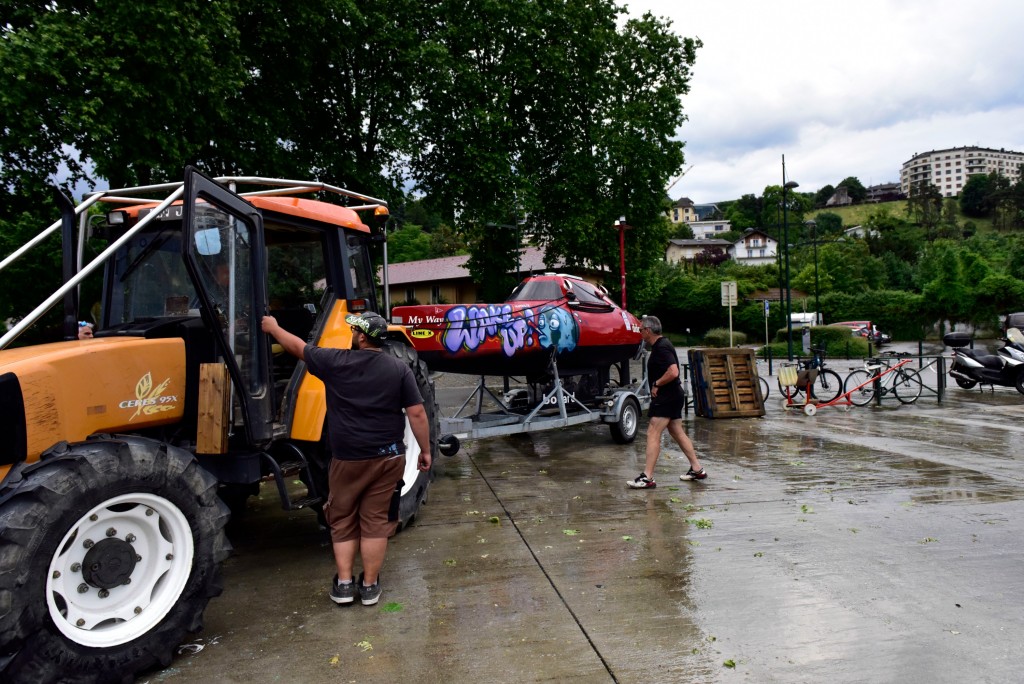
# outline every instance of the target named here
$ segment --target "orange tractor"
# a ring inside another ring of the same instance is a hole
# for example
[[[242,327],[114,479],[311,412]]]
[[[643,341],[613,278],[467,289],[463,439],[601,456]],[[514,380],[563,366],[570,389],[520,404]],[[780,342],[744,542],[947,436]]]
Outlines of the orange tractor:
[[[208,178],[189,168],[182,183],[90,193],[78,208],[64,200],[63,218],[0,264],[2,268],[60,227],[64,244],[64,285],[0,339],[0,422],[7,445],[0,450],[0,680],[16,682],[131,681],[136,672],[167,663],[187,633],[200,629],[207,601],[221,592],[221,564],[231,549],[223,530],[230,514],[265,481],[276,481],[285,508],[317,507],[326,494],[327,442],[324,386],[260,331],[260,316],[269,311],[290,331],[321,346],[347,348],[352,340],[345,314],[377,308],[370,249],[388,212],[386,202],[325,184],[262,178]],[[417,472],[418,446],[407,430],[407,462],[400,507],[402,525],[412,520],[425,496],[431,473]],[[103,286],[94,339],[76,340],[79,283],[102,268]],[[7,348],[28,326],[63,299],[65,341],[20,348]],[[388,349],[413,367],[432,424],[431,447],[437,453],[437,412],[428,371],[401,335]],[[109,245],[81,269],[73,249],[77,213],[79,240],[92,227]],[[296,495],[284,485],[298,476],[309,489]]]

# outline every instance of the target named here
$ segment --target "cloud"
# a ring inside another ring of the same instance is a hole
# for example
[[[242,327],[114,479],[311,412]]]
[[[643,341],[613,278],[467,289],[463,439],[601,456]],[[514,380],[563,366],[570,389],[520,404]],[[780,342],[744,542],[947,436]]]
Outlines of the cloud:
[[[808,192],[852,175],[867,184],[898,180],[901,165],[916,153],[967,144],[1024,151],[1024,70],[1017,45],[1024,22],[1024,4],[1005,0],[982,0],[969,6],[945,0],[922,3],[876,0],[842,4],[801,1],[767,3],[744,0],[681,3],[676,0],[629,0],[632,15],[649,11],[669,18],[680,35],[700,38],[705,46],[698,51],[690,93],[682,98],[689,119],[677,133],[686,144],[687,176],[672,189],[673,196],[686,195],[699,202],[733,199],[747,193],[760,194],[766,185],[781,183],[781,156],[786,155],[788,178],[797,179]]]

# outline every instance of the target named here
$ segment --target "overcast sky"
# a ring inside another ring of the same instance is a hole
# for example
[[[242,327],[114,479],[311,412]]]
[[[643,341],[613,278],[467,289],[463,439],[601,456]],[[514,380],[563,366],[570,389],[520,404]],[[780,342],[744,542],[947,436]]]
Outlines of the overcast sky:
[[[674,32],[701,40],[689,93],[682,100],[689,119],[677,133],[686,143],[686,176],[668,191],[673,200],[685,195],[699,204],[731,199],[747,194],[761,195],[766,185],[782,183],[781,156],[785,154],[787,179],[799,182],[801,191],[812,191],[854,175],[865,185],[898,181],[901,165],[915,154],[943,148],[971,145],[1024,152],[1024,51],[1020,48],[1024,27],[1024,3],[1019,0],[863,0],[853,2],[786,0],[778,2],[747,0],[625,0],[632,16],[650,12],[672,20]]]

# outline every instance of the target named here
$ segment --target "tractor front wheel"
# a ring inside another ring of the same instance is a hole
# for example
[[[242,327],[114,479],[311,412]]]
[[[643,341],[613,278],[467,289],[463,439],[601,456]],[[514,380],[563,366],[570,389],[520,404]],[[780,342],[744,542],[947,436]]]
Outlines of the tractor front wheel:
[[[22,470],[21,479],[5,489],[0,507],[0,673],[5,681],[59,682],[71,679],[82,682],[132,681],[137,672],[170,663],[174,649],[189,633],[200,629],[206,603],[221,592],[220,567],[230,550],[223,529],[230,513],[217,496],[217,483],[187,451],[142,437],[105,436],[74,444],[63,443],[45,453],[40,461]]]

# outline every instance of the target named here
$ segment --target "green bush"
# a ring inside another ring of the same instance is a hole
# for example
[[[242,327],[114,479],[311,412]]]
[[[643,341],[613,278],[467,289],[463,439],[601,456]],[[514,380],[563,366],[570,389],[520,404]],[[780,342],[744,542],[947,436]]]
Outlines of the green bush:
[[[728,329],[722,328],[713,328],[706,333],[703,340],[704,346],[713,347],[730,347],[730,334]],[[745,333],[734,330],[732,334],[732,346],[740,346],[746,344],[747,338]]]
[[[867,356],[868,342],[865,338],[853,336],[849,328],[837,326],[813,326],[811,330],[811,347],[824,346],[826,358],[845,358],[849,356],[855,358]],[[778,359],[788,357],[788,346],[786,338],[787,330],[784,328],[778,331],[775,342],[769,345],[773,358]],[[793,328],[793,356],[804,356],[802,344],[802,328]],[[766,358],[766,347],[762,347],[758,352],[759,358]]]

